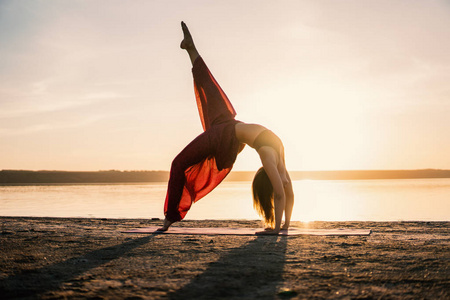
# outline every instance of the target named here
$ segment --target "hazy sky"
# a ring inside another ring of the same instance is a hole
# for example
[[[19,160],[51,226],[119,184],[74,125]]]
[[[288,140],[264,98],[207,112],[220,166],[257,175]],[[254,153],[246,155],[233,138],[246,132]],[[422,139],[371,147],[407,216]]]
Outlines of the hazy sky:
[[[61,170],[168,170],[173,157],[202,130],[195,103],[190,62],[186,53],[178,48],[182,37],[179,21],[184,20],[189,26],[199,51],[238,112],[237,119],[247,122],[261,123],[276,132],[285,144],[288,169],[293,170],[450,168],[450,2],[425,0],[351,1],[262,1],[110,1],[27,1],[0,1],[0,169]],[[236,170],[253,170],[261,166],[256,152],[247,147],[235,163]]]

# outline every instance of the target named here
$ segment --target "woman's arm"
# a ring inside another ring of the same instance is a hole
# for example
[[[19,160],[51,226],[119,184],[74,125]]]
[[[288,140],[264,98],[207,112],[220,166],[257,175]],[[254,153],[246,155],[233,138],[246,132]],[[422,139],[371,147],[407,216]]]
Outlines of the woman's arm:
[[[278,234],[281,229],[281,224],[286,202],[286,197],[285,192],[281,178],[277,168],[277,155],[275,151],[271,148],[267,147],[263,147],[258,152],[262,161],[264,169],[270,180],[273,187],[274,197],[274,206],[275,228],[272,230],[267,230],[256,233],[258,234]]]
[[[285,186],[286,203],[285,208],[285,222],[282,228],[283,229],[288,229],[290,225],[290,222],[293,209],[294,201],[294,194],[292,184],[288,174],[289,183]]]
[[[286,199],[284,190],[282,189],[281,191],[277,192],[274,191],[274,204],[275,222],[275,226],[274,230],[277,234],[281,229],[281,224],[284,211],[285,211]]]

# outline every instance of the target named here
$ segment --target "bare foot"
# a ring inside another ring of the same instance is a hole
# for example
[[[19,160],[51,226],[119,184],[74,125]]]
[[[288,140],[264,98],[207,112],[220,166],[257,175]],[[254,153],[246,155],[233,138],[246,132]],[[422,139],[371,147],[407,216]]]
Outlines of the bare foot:
[[[163,225],[163,227],[157,229],[157,231],[167,231],[168,229],[174,222],[168,221],[170,220],[165,219]]]
[[[187,26],[184,22],[181,22],[181,26],[183,31],[184,37],[180,45],[181,48],[184,49],[188,50],[191,49],[195,49],[195,46],[191,35]]]

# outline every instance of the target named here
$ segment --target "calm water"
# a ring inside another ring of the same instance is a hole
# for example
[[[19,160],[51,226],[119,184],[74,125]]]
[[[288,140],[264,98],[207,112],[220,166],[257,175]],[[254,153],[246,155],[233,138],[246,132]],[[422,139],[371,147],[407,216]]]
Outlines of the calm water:
[[[450,221],[450,179],[406,179],[400,180],[323,181],[317,180],[294,181],[296,200],[292,219],[303,221],[321,220],[328,221],[400,221]],[[0,216],[7,216],[90,217],[119,218],[147,218],[156,217],[163,218],[163,204],[167,187],[167,183],[149,183],[151,184],[62,185],[0,186]],[[209,195],[194,204],[186,219],[259,219],[252,206],[250,182],[224,182]]]

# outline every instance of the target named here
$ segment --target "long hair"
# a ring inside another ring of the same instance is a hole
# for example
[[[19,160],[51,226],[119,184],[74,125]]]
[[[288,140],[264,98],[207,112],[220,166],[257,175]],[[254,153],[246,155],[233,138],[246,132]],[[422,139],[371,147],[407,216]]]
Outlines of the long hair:
[[[256,173],[252,183],[253,199],[253,207],[257,212],[264,220],[265,224],[273,228],[275,224],[274,209],[273,199],[274,197],[273,191],[273,187],[268,176],[263,167],[261,167]]]

